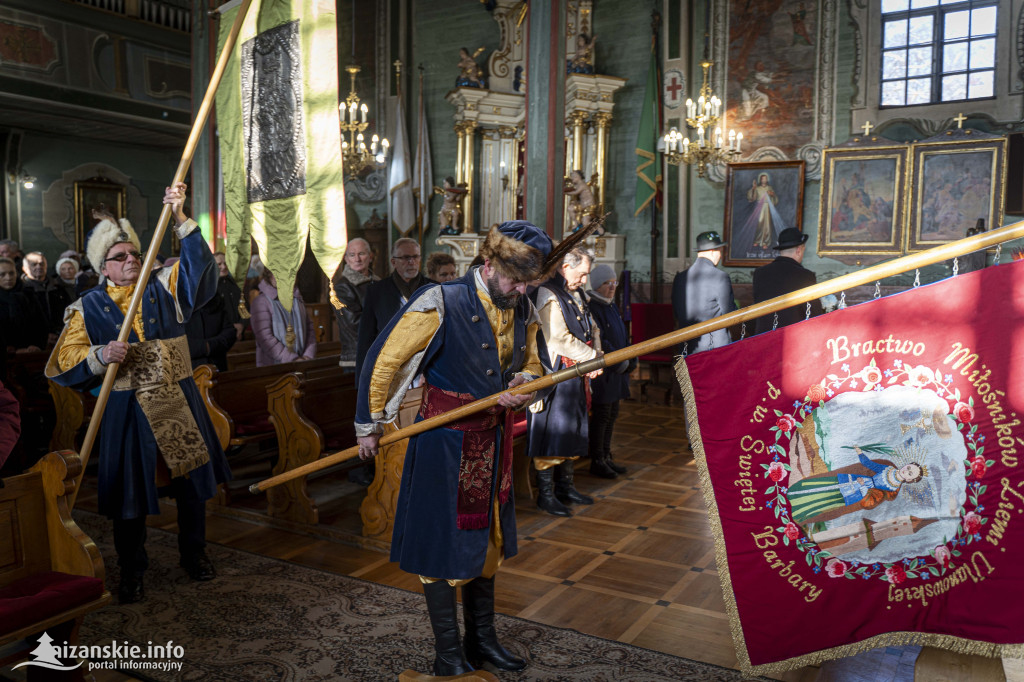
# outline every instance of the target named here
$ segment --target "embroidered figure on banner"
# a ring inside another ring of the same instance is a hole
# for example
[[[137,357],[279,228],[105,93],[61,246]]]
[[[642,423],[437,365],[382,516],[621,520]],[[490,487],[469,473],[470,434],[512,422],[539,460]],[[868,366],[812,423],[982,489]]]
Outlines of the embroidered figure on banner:
[[[848,363],[810,387],[803,399],[794,401],[792,411],[775,410],[774,445],[767,449],[772,461],[760,464],[768,484],[766,505],[781,523],[776,529],[785,545],[792,543],[806,555],[816,574],[824,570],[832,578],[878,578],[897,585],[912,577],[924,580],[945,576],[960,553],[957,548],[981,540],[980,527],[986,521],[977,498],[986,491],[980,480],[994,461],[984,459],[984,437],[976,433],[973,396],[962,396],[949,372],[895,359],[889,368],[879,368],[872,357],[867,365],[853,372]]]

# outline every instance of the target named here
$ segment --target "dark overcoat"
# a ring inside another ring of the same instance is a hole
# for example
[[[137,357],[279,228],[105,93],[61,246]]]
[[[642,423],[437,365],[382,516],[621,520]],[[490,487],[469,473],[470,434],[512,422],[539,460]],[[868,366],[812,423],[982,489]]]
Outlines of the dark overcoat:
[[[602,351],[606,354],[627,347],[629,343],[629,336],[624,323],[614,303],[606,303],[595,296],[590,296],[589,307],[591,314],[600,331]],[[591,382],[593,402],[599,404],[610,404],[630,397],[629,380],[630,361],[625,361],[607,368],[604,372]]]
[[[785,256],[778,256],[772,262],[753,270],[753,295],[755,304],[778,296],[796,291],[816,283],[816,275],[793,259]],[[778,328],[804,320],[806,316],[806,303],[778,311]],[[774,314],[756,319],[755,334],[773,330]],[[822,308],[816,299],[812,304],[811,315],[820,314]]]

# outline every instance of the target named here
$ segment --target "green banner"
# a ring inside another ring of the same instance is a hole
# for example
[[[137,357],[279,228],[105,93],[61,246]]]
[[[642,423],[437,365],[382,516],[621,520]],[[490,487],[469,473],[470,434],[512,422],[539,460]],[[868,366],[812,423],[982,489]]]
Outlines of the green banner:
[[[656,197],[661,185],[661,156],[657,149],[657,143],[660,133],[660,79],[654,40],[652,38],[649,70],[646,84],[638,136],[635,149],[637,179],[635,205],[635,215],[639,215]]]
[[[262,261],[277,277],[280,301],[290,311],[295,277],[304,257],[307,241],[328,279],[341,264],[347,241],[338,105],[337,47],[334,3],[326,0],[254,0],[217,93],[216,106],[224,183],[228,266],[239,282],[243,280],[249,260],[251,238],[256,241]],[[221,47],[238,11],[234,9],[222,15],[219,43]]]

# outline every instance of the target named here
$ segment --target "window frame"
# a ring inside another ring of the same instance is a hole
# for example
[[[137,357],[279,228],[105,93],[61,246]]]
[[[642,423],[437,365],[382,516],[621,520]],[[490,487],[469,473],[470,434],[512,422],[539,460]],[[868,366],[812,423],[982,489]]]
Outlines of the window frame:
[[[999,65],[1000,5],[999,0],[962,0],[946,3],[938,0],[934,6],[884,13],[879,9],[881,52],[877,81],[879,110],[896,108],[918,107],[935,105],[974,102],[998,99],[996,79]],[[993,6],[996,10],[996,31],[993,37],[996,42],[993,67],[970,69],[969,56],[967,66],[963,71],[969,79],[972,72],[993,71],[993,92],[990,96],[946,100],[942,99],[943,78],[949,73],[944,70],[944,50],[947,44],[964,43],[968,45],[968,56],[972,39],[970,32],[964,37],[946,41],[945,36],[946,18],[950,13],[965,10],[969,12]],[[906,88],[912,78],[907,74],[901,78],[885,79],[882,70],[886,53],[901,49],[908,51],[915,47],[923,47],[931,45],[931,70],[927,76],[912,77],[930,79],[930,101],[916,104],[883,105],[882,100],[885,83],[903,81],[905,89],[904,101],[906,101]],[[910,20],[920,17],[932,17],[932,42],[915,45],[910,43],[909,32],[907,41],[902,47],[888,48],[884,47],[884,23],[887,19]]]
[[[855,31],[856,49],[855,90],[851,102],[851,134],[857,135],[868,121],[874,127],[895,119],[923,122],[922,133],[932,125],[948,121],[958,115],[982,114],[996,121],[1019,121],[1020,96],[1024,95],[1024,74],[1017,74],[1023,70],[1016,57],[1016,21],[1024,8],[1024,0],[996,0],[998,16],[1002,18],[997,28],[994,97],[989,98],[925,104],[881,107],[882,16],[880,0],[852,1],[849,5]],[[1014,21],[1012,27],[1006,17],[1012,17]]]

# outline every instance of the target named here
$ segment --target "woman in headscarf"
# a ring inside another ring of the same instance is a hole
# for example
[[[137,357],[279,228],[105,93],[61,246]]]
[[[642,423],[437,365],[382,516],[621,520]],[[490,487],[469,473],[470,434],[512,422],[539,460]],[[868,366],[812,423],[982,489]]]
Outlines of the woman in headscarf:
[[[288,312],[278,298],[277,279],[268,267],[263,273],[259,288],[260,294],[251,301],[251,325],[256,343],[256,363],[257,367],[315,358],[317,347],[313,322],[307,314],[298,288],[294,288],[292,310]]]

